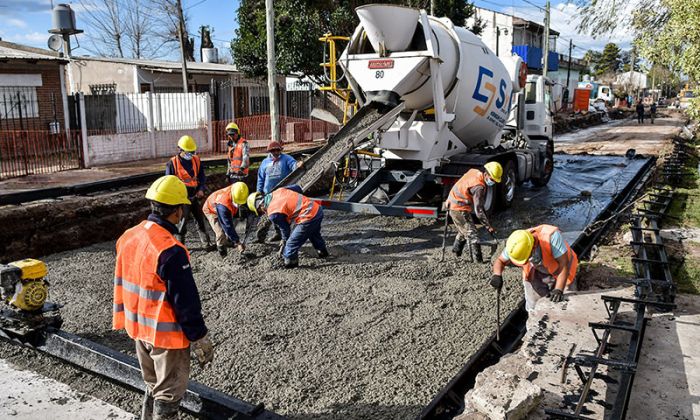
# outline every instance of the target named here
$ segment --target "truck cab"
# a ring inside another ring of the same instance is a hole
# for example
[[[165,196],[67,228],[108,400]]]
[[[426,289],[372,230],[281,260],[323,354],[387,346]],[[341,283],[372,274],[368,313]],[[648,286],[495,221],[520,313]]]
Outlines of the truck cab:
[[[523,133],[532,140],[551,140],[553,137],[553,120],[554,108],[551,90],[553,83],[550,79],[540,75],[528,75],[524,93],[524,111],[522,117],[521,129]]]

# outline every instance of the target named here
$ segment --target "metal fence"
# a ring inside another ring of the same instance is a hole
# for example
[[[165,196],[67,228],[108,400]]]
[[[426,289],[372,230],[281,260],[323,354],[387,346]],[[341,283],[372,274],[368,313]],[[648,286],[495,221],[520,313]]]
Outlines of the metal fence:
[[[64,170],[81,168],[82,163],[82,155],[81,134],[79,130],[62,130],[54,135],[49,130],[1,130],[0,135],[0,179],[23,176],[33,174],[46,174]]]
[[[152,131],[179,130],[200,128],[205,126],[210,114],[208,93],[140,93],[136,94],[129,93],[125,94],[111,94],[85,95],[86,126],[89,134],[119,134]]]
[[[325,139],[331,134],[336,133],[340,126],[319,120],[311,120],[307,118],[299,118],[284,116],[280,116],[280,135],[282,142],[286,144],[297,143],[308,143]],[[241,135],[247,139],[253,151],[264,151],[271,138],[270,114],[262,114],[238,118],[234,119],[241,131]],[[227,152],[227,139],[225,133],[225,126],[231,121],[212,121],[214,148],[214,153]]]

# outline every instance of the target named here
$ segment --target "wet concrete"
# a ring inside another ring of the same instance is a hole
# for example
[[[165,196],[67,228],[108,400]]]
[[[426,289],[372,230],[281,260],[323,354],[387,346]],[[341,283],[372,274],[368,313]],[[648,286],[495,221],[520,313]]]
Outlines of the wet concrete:
[[[193,379],[250,402],[264,402],[271,409],[294,418],[414,418],[494,331],[494,293],[487,283],[490,273],[489,264],[472,264],[448,254],[445,262],[440,263],[441,225],[432,220],[386,218],[328,212],[324,230],[333,257],[327,261],[313,258],[313,250],[307,245],[301,255],[301,268],[291,271],[282,269],[274,254],[277,245],[251,245],[244,256],[232,255],[222,261],[216,253],[204,253],[194,241],[194,225],[188,239],[192,252],[192,263],[202,298],[205,315],[217,353],[214,363],[204,371],[193,365]],[[500,237],[506,237],[511,230],[543,223],[560,224],[570,241],[587,224],[642,163],[621,158],[560,157],[550,186],[537,189],[524,186],[517,195],[515,208],[494,217]],[[133,355],[133,344],[123,333],[110,331],[114,257],[114,241],[95,245],[46,257],[50,270],[51,300],[63,303],[64,329]],[[95,387],[91,394],[135,413],[139,397],[107,387]],[[502,319],[515,307],[522,294],[517,270],[507,270]],[[71,369],[58,363],[41,363],[43,372],[78,388],[84,385],[85,375],[70,374]],[[38,360],[30,351],[10,350],[2,343],[3,354],[12,354],[13,361],[31,368]]]

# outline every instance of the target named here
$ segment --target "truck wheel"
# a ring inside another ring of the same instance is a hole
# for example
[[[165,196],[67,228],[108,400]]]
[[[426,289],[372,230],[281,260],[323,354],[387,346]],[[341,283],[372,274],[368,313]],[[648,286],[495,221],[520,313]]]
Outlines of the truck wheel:
[[[498,197],[501,208],[508,208],[511,206],[514,199],[515,191],[517,183],[517,177],[514,160],[507,160],[503,166],[503,172],[502,181],[498,187]]]
[[[533,185],[537,187],[541,187],[547,185],[552,175],[554,168],[554,145],[551,139],[547,144],[547,149],[543,165],[541,176],[538,178],[532,178],[531,181]]]
[[[490,216],[495,213],[498,207],[498,186],[493,186],[491,187],[487,186],[484,201],[484,210],[487,215]]]

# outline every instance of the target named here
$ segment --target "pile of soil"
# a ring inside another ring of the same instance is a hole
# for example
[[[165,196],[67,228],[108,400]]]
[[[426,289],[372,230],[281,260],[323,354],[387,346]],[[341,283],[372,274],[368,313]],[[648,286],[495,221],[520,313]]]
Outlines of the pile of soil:
[[[303,249],[298,270],[284,270],[276,254],[277,244],[251,244],[243,256],[231,251],[226,259],[198,248],[195,225],[189,229],[193,269],[202,299],[205,317],[216,351],[215,362],[204,370],[193,365],[193,379],[249,402],[264,402],[267,408],[292,418],[405,418],[414,417],[457,372],[495,329],[495,292],[489,287],[490,264],[468,263],[464,257],[457,259],[448,251],[444,262],[440,263],[441,226],[433,220],[385,218],[326,212],[324,232],[332,257],[320,261],[308,244]],[[45,259],[50,268],[51,300],[63,303],[64,329],[133,355],[133,343],[124,333],[111,331],[112,284],[115,254],[113,241],[52,255]],[[86,375],[43,356],[1,344],[0,348],[13,362],[39,370],[78,388],[85,388]],[[98,386],[92,377],[89,393],[131,411],[138,411],[138,396],[109,386]],[[522,296],[518,270],[506,272],[502,320]]]

